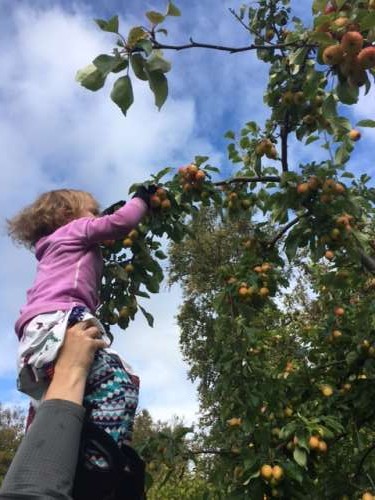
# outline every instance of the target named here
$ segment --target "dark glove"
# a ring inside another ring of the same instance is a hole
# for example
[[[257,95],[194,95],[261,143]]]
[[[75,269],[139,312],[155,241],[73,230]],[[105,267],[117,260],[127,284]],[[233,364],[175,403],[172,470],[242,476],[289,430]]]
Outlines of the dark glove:
[[[150,207],[150,197],[154,194],[155,194],[157,190],[157,186],[155,185],[149,185],[146,189],[146,187],[142,185],[138,187],[138,188],[133,196],[133,198],[138,198],[142,199],[147,205],[149,209]]]
[[[126,202],[122,200],[121,200],[117,202],[108,207],[104,210],[102,211],[100,215],[102,216],[111,214],[113,213],[121,207],[126,204]]]

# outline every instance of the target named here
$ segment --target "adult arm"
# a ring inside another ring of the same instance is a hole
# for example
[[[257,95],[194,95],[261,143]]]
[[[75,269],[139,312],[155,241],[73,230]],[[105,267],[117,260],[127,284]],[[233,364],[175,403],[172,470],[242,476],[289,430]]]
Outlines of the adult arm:
[[[0,492],[0,499],[4,500],[8,499],[49,500],[54,499],[71,500],[71,495],[78,455],[80,437],[85,411],[81,405],[88,371],[91,365],[95,351],[99,348],[105,347],[105,342],[97,338],[100,334],[96,327],[88,327],[79,323],[67,330],[65,341],[55,367],[55,373],[44,400],[37,412],[34,420],[20,446],[3,482]]]

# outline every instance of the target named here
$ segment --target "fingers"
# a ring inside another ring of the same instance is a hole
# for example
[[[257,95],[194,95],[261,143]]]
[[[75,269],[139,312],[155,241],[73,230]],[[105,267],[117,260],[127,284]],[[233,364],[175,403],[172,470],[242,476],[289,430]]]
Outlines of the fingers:
[[[90,326],[90,327],[84,330],[84,335],[89,337],[93,339],[99,339],[102,337],[102,333],[101,332],[97,326]]]
[[[97,327],[97,321],[94,319],[86,319],[86,320],[79,322],[82,326],[85,329],[89,329],[87,328],[94,326],[92,327]]]
[[[104,349],[108,347],[108,346],[107,342],[103,339],[93,339],[93,343],[94,345],[96,350],[100,349]]]

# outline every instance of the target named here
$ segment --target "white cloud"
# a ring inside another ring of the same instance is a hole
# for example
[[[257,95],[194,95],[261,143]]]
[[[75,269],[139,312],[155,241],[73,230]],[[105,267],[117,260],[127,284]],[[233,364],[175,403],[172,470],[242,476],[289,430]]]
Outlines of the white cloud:
[[[7,218],[35,198],[35,194],[60,186],[80,187],[91,191],[105,204],[127,196],[127,189],[132,182],[146,178],[152,172],[169,164],[176,167],[180,162],[189,160],[196,150],[219,156],[214,147],[205,138],[195,135],[196,109],[193,97],[176,99],[170,98],[162,113],[158,113],[152,102],[152,96],[147,87],[141,84],[135,84],[136,101],[125,120],[117,107],[108,100],[110,85],[97,94],[93,94],[82,88],[74,81],[75,71],[89,62],[99,53],[109,48],[107,39],[79,13],[68,13],[58,7],[41,10],[16,3],[12,19],[14,30],[1,44],[1,57],[8,76],[0,81],[1,109],[0,113],[1,147],[4,153],[1,171],[1,212]],[[196,409],[194,386],[186,380],[186,367],[182,362],[178,347],[178,329],[173,319],[178,303],[160,295],[151,300],[164,324],[155,333],[141,320],[136,323],[142,334],[127,332],[125,344],[119,347],[131,364],[133,359],[142,380],[142,404],[159,418],[182,412],[190,417]],[[35,267],[33,256],[24,250],[15,248],[4,234],[4,219],[2,219],[0,247],[4,265],[0,271],[1,317],[2,348],[0,354],[0,377],[14,376],[17,343],[13,330],[19,308],[24,301],[26,290],[31,284]]]

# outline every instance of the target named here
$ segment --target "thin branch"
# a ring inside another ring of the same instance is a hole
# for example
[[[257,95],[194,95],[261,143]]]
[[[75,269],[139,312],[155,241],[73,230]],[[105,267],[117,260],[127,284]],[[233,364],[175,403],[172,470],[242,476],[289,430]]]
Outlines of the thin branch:
[[[254,35],[261,39],[266,43],[268,43],[271,45],[275,45],[264,39],[264,38],[260,33],[255,30],[251,29],[248,25],[246,25],[243,21],[237,14],[234,9],[230,8],[229,9],[230,12],[244,28],[253,35]]]
[[[281,127],[280,135],[281,139],[281,153],[282,171],[284,172],[288,172],[288,145],[289,123],[289,112],[287,111],[285,115],[284,122],[282,126]]]
[[[269,248],[275,245],[278,240],[282,238],[282,237],[287,231],[301,220],[306,217],[310,215],[310,211],[306,211],[305,213],[299,216],[298,216],[290,222],[268,243]]]
[[[303,44],[295,42],[292,42],[280,44],[268,45],[252,44],[247,46],[241,47],[232,47],[213,44],[201,43],[196,42],[190,37],[190,43],[181,45],[174,45],[166,44],[158,42],[155,38],[151,37],[151,41],[154,49],[164,49],[180,51],[181,50],[193,48],[203,48],[210,49],[232,53],[236,53],[259,49],[266,50],[285,49],[283,48],[293,47],[297,48],[304,47],[308,47],[315,48],[315,45]]]
[[[190,450],[187,456],[190,455],[209,454],[223,455],[227,455],[236,454],[232,450],[218,449],[213,449],[215,448],[209,449],[210,448],[206,449],[202,449]]]
[[[363,466],[365,461],[370,453],[375,449],[375,441],[366,451],[362,457],[359,463],[354,477],[357,478],[359,475]]]
[[[247,31],[253,34],[253,32],[248,25],[246,25],[243,21],[237,14],[234,9],[230,8],[229,7],[229,11],[236,19],[245,29]],[[257,35],[256,31],[255,34]]]
[[[239,176],[234,178],[223,181],[220,181],[213,183],[215,186],[219,186],[228,185],[234,183],[245,183],[272,182],[280,182],[281,180],[280,176],[263,176],[253,177]]]
[[[328,363],[320,365],[316,365],[315,367],[312,367],[312,369],[317,370],[324,369],[333,366],[345,364],[348,362],[345,360],[337,360],[339,361],[335,361]]]

